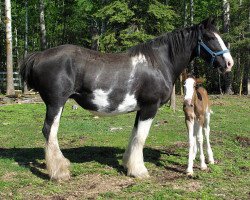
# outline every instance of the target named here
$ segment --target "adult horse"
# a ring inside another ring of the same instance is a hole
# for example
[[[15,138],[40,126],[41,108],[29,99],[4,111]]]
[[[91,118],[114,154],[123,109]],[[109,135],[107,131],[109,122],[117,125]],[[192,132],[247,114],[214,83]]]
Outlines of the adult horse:
[[[68,167],[70,162],[64,157],[59,147],[57,136],[60,118],[63,110],[64,105],[69,98],[72,98],[82,107],[98,115],[112,115],[137,111],[131,138],[123,157],[123,164],[126,169],[129,176],[138,177],[148,177],[148,171],[144,165],[143,154],[143,147],[151,126],[153,119],[157,112],[158,108],[169,100],[173,86],[177,78],[183,70],[194,57],[199,56],[219,68],[221,72],[230,71],[233,64],[233,60],[218,32],[214,24],[214,20],[209,18],[199,24],[163,35],[145,43],[136,46],[124,53],[110,54],[106,54],[71,45],[63,45],[40,52],[36,52],[26,57],[20,67],[20,70],[23,80],[27,82],[28,86],[38,91],[46,106],[46,116],[43,129],[43,133],[46,139],[46,144],[45,153],[47,168],[51,179],[58,180],[70,179],[70,174]]]

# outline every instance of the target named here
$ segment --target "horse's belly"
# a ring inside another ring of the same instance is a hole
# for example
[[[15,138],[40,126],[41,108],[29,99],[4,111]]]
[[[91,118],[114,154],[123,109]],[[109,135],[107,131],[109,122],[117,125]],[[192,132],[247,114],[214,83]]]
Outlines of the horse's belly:
[[[129,94],[128,92],[126,95],[122,95],[125,97],[119,102],[116,101],[118,100],[112,99],[109,96],[109,91],[97,90],[96,89],[93,93],[94,97],[92,100],[92,102],[95,106],[98,109],[94,111],[92,110],[90,111],[96,115],[98,115],[105,116],[123,114],[121,113],[126,113],[134,111],[139,110],[139,107],[136,99],[134,94]]]

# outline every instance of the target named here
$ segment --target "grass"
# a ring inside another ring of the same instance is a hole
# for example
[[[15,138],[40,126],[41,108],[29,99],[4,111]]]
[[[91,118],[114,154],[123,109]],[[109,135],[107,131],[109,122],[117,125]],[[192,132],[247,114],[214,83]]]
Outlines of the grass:
[[[181,97],[177,97],[177,109],[175,113],[166,106],[160,108],[152,126],[144,151],[145,163],[151,175],[148,179],[143,180],[127,177],[121,165],[122,155],[127,144],[135,117],[135,113],[124,115],[96,119],[88,112],[80,108],[76,110],[71,109],[73,101],[68,102],[65,107],[59,130],[59,142],[63,153],[71,162],[71,181],[60,183],[49,181],[44,160],[44,139],[41,131],[45,113],[45,104],[17,104],[0,107],[0,199],[127,199],[250,199],[249,187],[250,183],[250,153],[249,149],[250,117],[250,99],[246,97],[228,96],[212,96],[213,108],[214,113],[211,118],[211,142],[217,164],[209,166],[209,172],[199,171],[199,162],[195,161],[194,178],[188,178],[185,174],[187,162],[187,138],[181,102]]]

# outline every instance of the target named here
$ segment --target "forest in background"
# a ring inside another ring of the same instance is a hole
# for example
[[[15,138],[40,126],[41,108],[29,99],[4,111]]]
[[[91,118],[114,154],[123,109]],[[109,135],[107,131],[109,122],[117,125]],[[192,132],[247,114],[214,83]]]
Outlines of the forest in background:
[[[248,90],[247,85],[249,79],[250,51],[250,0],[198,0],[200,1],[186,0],[21,0],[12,0],[11,5],[12,23],[13,67],[14,71],[18,71],[18,63],[26,54],[34,51],[38,51],[63,44],[74,44],[103,52],[121,52],[135,45],[146,41],[172,30],[190,26],[201,21],[210,16],[215,16],[217,20],[217,24],[224,40],[230,49],[235,62],[232,73],[223,76],[218,74],[217,70],[209,68],[210,67],[198,58],[188,67],[188,71],[194,73],[197,77],[201,77],[205,78],[205,85],[209,93],[247,94]],[[0,1],[0,71],[6,71],[6,32],[5,2]],[[180,84],[177,83],[176,92],[180,93]]]

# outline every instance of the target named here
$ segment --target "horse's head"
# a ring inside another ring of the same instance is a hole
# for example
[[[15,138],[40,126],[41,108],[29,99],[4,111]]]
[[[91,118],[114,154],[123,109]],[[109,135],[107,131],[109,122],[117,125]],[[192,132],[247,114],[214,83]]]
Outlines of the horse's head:
[[[218,31],[215,25],[215,20],[211,18],[208,18],[199,24],[199,28],[198,45],[197,49],[198,55],[215,67],[219,68],[219,71],[223,73],[231,71],[232,65],[233,67],[234,62],[230,53],[225,44],[220,36]]]

